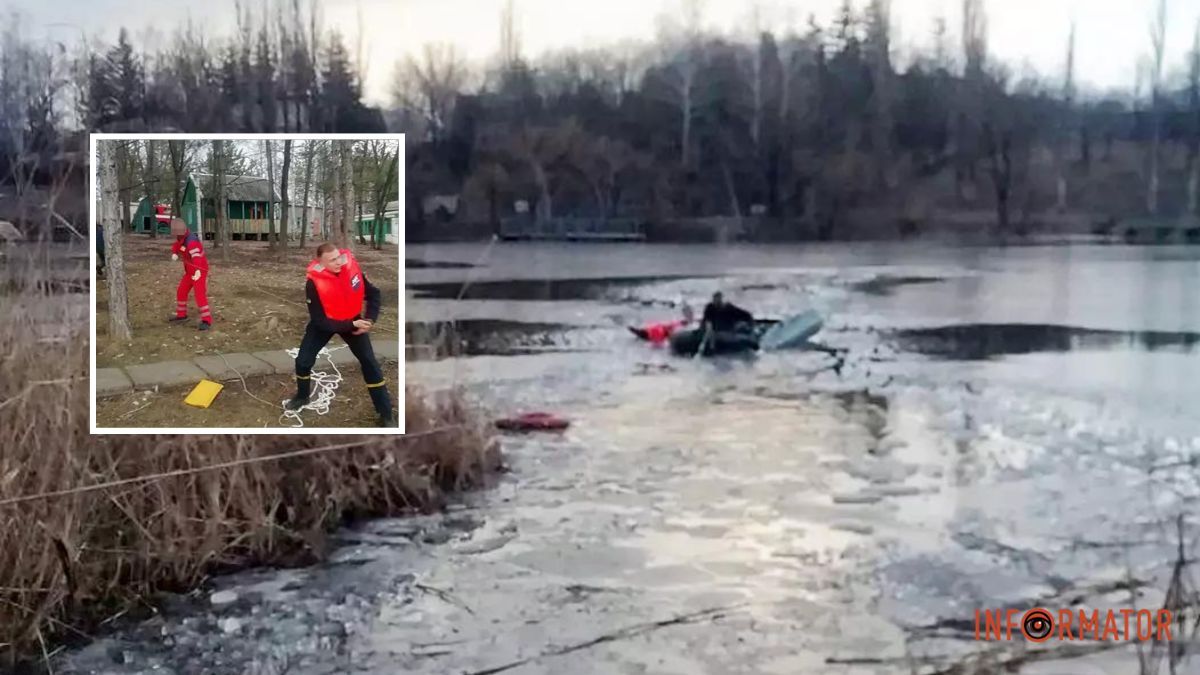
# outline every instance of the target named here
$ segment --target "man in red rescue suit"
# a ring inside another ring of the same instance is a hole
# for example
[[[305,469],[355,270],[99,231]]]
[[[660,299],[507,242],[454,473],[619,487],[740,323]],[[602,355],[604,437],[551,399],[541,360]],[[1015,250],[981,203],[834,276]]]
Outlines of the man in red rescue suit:
[[[350,251],[338,248],[330,243],[323,243],[317,248],[316,257],[307,268],[306,295],[310,318],[295,363],[297,394],[284,405],[289,410],[297,410],[310,403],[312,370],[319,352],[335,334],[341,336],[359,363],[381,427],[396,427],[395,419],[383,372],[375,356],[368,333],[380,314],[381,291],[371,284]],[[365,318],[363,312],[364,298],[366,305]]]
[[[176,240],[171,250],[173,261],[183,260],[184,272],[177,289],[176,315],[169,320],[173,322],[181,322],[187,319],[187,307],[189,292],[195,290],[195,299],[200,315],[199,330],[206,331],[211,328],[212,317],[207,295],[207,287],[209,267],[200,238],[189,229],[182,219],[174,218],[171,222],[171,230]]]

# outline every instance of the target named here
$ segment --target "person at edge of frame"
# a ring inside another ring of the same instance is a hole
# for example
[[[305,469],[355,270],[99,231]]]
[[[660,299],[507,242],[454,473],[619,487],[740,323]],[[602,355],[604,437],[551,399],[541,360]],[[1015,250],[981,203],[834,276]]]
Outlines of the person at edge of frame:
[[[284,405],[287,410],[296,411],[309,404],[311,393],[311,373],[319,352],[336,334],[341,337],[358,360],[381,427],[396,427],[386,380],[372,348],[369,332],[378,318],[381,306],[381,292],[367,278],[350,250],[338,248],[327,241],[316,248],[316,257],[307,267],[305,290],[309,319],[295,362],[297,394]],[[363,313],[364,298],[366,305],[365,317]]]

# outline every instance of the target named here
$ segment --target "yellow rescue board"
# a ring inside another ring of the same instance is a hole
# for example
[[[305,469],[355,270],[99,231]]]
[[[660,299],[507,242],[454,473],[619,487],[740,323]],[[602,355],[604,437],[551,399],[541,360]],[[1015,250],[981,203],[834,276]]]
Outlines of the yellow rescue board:
[[[202,380],[190,393],[184,402],[189,405],[201,408],[208,408],[219,393],[223,389],[223,385],[219,383],[207,380]]]

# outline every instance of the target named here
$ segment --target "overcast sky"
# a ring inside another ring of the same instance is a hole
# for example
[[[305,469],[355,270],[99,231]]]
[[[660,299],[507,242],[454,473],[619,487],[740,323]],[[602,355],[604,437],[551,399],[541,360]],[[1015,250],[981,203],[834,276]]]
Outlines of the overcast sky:
[[[1082,82],[1094,88],[1131,87],[1139,60],[1149,56],[1149,19],[1158,0],[986,0],[992,53],[1020,71],[1025,63],[1047,75],[1060,75],[1065,60],[1066,38],[1073,17],[1077,25],[1077,69]],[[341,30],[353,46],[356,35],[364,35],[364,57],[367,67],[367,97],[374,102],[384,101],[395,62],[427,42],[449,42],[474,61],[490,58],[499,47],[498,19],[505,0],[324,0],[320,3],[326,24]],[[129,27],[133,35],[154,44],[167,38],[171,30],[190,16],[212,33],[225,33],[233,24],[233,1],[227,0],[0,0],[22,13],[29,27],[25,34],[65,39],[83,33],[111,40],[120,24]],[[678,15],[681,0],[517,0],[518,26],[525,55],[535,56],[544,50],[654,37],[658,17],[666,11]],[[929,44],[935,16],[945,16],[953,38],[960,20],[959,0],[892,0],[893,16],[899,33],[895,42],[901,54]],[[1167,74],[1181,78],[1200,13],[1200,0],[1168,0]],[[748,28],[750,0],[707,0],[705,15],[710,28],[727,33]],[[765,16],[783,20],[790,6],[801,23],[810,13],[828,21],[842,0],[761,0]],[[856,0],[853,4],[861,8],[867,0]],[[250,6],[259,7],[259,0],[249,0]]]

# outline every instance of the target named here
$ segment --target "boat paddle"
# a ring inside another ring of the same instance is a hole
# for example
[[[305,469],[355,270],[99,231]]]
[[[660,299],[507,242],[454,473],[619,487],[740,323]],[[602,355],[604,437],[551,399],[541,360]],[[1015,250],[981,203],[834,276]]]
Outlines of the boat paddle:
[[[698,360],[703,354],[707,344],[711,331],[709,324],[705,323],[703,328],[704,332],[702,336],[702,339],[692,360]]]

